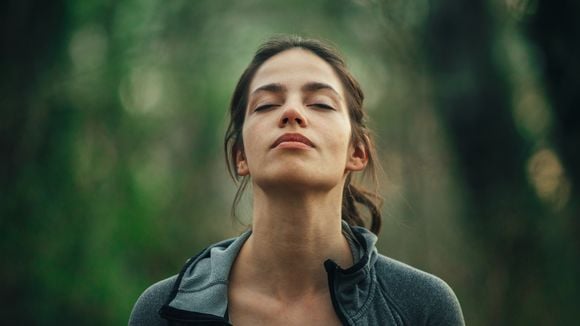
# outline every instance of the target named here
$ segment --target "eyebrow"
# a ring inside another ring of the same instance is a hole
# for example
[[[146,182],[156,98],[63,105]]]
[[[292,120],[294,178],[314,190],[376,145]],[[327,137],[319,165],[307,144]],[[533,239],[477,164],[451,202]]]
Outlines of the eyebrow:
[[[331,86],[328,84],[320,82],[310,82],[301,87],[302,92],[315,92],[321,90],[329,90],[337,96],[341,98],[340,94]],[[266,92],[275,93],[283,93],[287,92],[287,88],[281,84],[277,83],[270,83],[272,84],[267,84],[259,87],[252,92],[252,95],[262,91]]]
[[[252,92],[252,94],[255,94],[263,91],[273,93],[284,93],[288,90],[284,86],[278,83],[270,83],[272,84],[267,84],[259,87]]]
[[[340,98],[341,98],[340,94],[331,86],[329,84],[318,82],[312,82],[305,84],[301,89],[302,91],[307,92],[315,92],[321,90],[329,90],[333,93]]]

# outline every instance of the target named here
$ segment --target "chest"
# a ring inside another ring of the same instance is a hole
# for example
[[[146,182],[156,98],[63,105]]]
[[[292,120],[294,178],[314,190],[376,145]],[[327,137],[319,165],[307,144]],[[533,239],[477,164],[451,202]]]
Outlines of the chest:
[[[230,295],[228,310],[230,321],[234,326],[256,325],[342,325],[335,312],[329,295],[323,295],[296,300],[288,302],[282,302],[269,298],[261,297],[257,295],[244,296]]]

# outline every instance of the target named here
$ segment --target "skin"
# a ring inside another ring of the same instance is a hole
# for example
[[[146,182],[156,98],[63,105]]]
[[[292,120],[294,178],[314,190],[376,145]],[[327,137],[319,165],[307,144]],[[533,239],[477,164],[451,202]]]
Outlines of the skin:
[[[353,261],[349,246],[341,231],[341,213],[342,191],[346,176],[351,172],[363,170],[368,162],[364,146],[351,144],[351,126],[341,82],[331,66],[319,57],[306,50],[295,48],[276,55],[268,60],[259,68],[250,85],[250,96],[243,128],[244,149],[237,152],[237,174],[251,176],[253,188],[253,221],[252,234],[243,246],[232,268],[229,287],[229,312],[231,321],[236,325],[308,325],[313,324],[340,325],[331,303],[327,277],[323,264],[326,259],[332,259],[344,268],[351,267]],[[287,141],[272,149],[272,145],[282,134],[298,133],[308,138],[313,146]]]

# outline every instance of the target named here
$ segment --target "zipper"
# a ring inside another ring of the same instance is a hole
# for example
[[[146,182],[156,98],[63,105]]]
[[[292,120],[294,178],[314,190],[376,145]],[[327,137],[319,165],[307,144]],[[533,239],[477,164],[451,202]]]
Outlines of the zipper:
[[[324,262],[324,266],[328,275],[328,281],[331,298],[332,303],[336,314],[343,325],[348,326],[349,323],[344,314],[338,303],[336,296],[335,288],[334,286],[335,276],[337,272],[340,272],[340,267],[336,263],[329,259]]]

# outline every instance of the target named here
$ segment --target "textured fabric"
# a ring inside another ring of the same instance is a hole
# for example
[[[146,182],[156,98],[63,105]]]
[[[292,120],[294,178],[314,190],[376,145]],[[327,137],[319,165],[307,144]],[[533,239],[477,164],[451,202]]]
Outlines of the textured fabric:
[[[158,282],[152,285],[140,296],[135,304],[129,320],[129,325],[167,325],[167,321],[162,318],[159,313],[159,310],[166,301],[170,294],[177,276],[178,275],[173,276]]]
[[[359,227],[351,227],[344,223],[344,232],[351,246],[356,263],[348,269],[343,269],[330,260],[326,261],[324,265],[328,274],[330,292],[337,315],[345,325],[465,325],[459,303],[451,288],[439,278],[377,253],[375,246],[377,237],[366,229]],[[252,232],[248,231],[237,238],[223,241],[209,247],[188,261],[180,274],[157,283],[148,288],[136,302],[129,321],[129,325],[167,325],[167,321],[161,318],[159,312],[167,319],[176,322],[171,324],[202,324],[227,325],[227,286],[229,271],[242,245]]]

